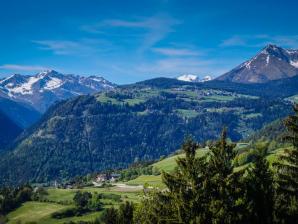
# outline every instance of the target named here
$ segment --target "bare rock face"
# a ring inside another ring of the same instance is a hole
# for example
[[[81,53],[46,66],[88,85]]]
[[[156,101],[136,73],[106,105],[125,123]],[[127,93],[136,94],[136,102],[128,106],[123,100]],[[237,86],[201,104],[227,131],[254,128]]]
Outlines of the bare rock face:
[[[292,77],[298,75],[298,50],[292,50],[284,49],[275,45],[269,44],[264,49],[251,59],[241,64],[235,68],[219,77],[216,79],[218,80],[234,82],[243,83],[263,83],[274,80]]]

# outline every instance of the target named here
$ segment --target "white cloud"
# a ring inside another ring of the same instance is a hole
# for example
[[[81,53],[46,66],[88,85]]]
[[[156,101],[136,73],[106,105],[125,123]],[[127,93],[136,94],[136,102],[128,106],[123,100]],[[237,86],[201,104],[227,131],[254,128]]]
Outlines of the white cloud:
[[[118,28],[131,29],[137,29],[138,32],[136,32],[139,36],[139,31],[141,30],[142,43],[139,49],[140,52],[147,50],[166,37],[169,33],[174,32],[174,26],[181,24],[182,22],[167,15],[161,14],[150,17],[132,20],[122,20],[116,19],[104,20],[98,23],[91,25],[84,26],[81,28],[85,31],[92,33],[106,33],[107,29],[115,28],[120,29]],[[133,30],[130,30],[130,35],[134,33]],[[125,35],[122,36],[125,38]]]
[[[245,46],[247,43],[245,38],[238,36],[234,36],[232,37],[227,39],[223,41],[223,42],[219,45],[224,47],[235,46]]]
[[[270,36],[270,35],[259,34],[257,35],[235,35],[227,39],[222,41],[223,42],[219,45],[222,47],[240,47],[238,46],[247,47],[263,47],[269,43],[279,45],[277,46],[292,48],[298,48],[298,35],[274,35]]]
[[[85,56],[91,55],[94,53],[102,50],[101,46],[104,45],[102,44],[107,45],[108,43],[109,42],[97,39],[84,39],[76,41],[70,40],[35,40],[32,42],[38,45],[40,49],[52,51],[54,54],[61,55],[66,55]]]
[[[43,66],[33,65],[26,65],[10,64],[5,64],[0,66],[0,69],[10,70],[25,71],[37,71],[48,70],[49,68]]]
[[[33,42],[39,45],[40,49],[46,50],[50,50],[59,55],[64,55],[71,54],[74,50],[83,47],[78,43],[73,41],[59,40],[38,40]]]
[[[194,50],[183,48],[153,48],[152,51],[163,55],[170,56],[196,56],[200,55],[200,52]]]

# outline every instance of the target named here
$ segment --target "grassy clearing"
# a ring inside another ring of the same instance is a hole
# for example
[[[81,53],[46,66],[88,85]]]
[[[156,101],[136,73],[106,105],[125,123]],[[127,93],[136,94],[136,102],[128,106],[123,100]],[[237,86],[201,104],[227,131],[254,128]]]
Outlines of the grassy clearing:
[[[123,102],[117,100],[117,99],[106,96],[103,92],[103,94],[101,94],[97,96],[97,100],[101,102],[102,103],[110,103],[118,105],[119,105]]]
[[[61,205],[53,203],[33,202],[26,202],[20,207],[14,211],[8,214],[9,224],[19,223],[20,221],[23,223],[29,222],[44,223],[49,223],[47,222],[42,222],[42,220],[45,220],[50,219],[50,216],[53,212],[60,211],[68,207],[68,206]]]
[[[234,100],[236,98],[233,96],[226,96],[222,95],[224,96],[218,95],[212,95],[208,96],[205,96],[199,101],[204,102],[225,102]]]
[[[199,115],[199,113],[194,110],[178,109],[176,110],[180,116],[188,118],[193,118]]]
[[[156,176],[154,175],[141,175],[135,179],[128,181],[127,184],[132,185],[144,185],[148,184],[148,185],[153,187],[164,188],[165,186],[162,182],[161,175]]]
[[[85,214],[82,216],[78,216],[60,219],[55,219],[51,218],[51,214],[55,212],[63,210],[74,206],[73,201],[74,194],[78,191],[86,191],[94,193],[109,194],[114,194],[122,196],[119,202],[112,199],[106,198],[102,199],[105,208],[113,206],[117,207],[122,202],[127,201],[131,201],[137,203],[140,201],[142,193],[141,191],[135,192],[129,191],[125,191],[125,189],[120,189],[116,187],[106,188],[101,188],[87,187],[89,188],[77,189],[61,189],[47,188],[48,194],[45,199],[49,200],[49,202],[36,202],[34,201],[25,203],[20,207],[14,211],[8,214],[9,224],[34,222],[40,224],[60,224],[70,221],[92,221],[99,217],[101,212],[93,212]]]
[[[86,214],[82,216],[78,216],[65,218],[61,219],[55,219],[51,217],[51,214],[58,211],[62,211],[70,206],[65,206],[53,203],[37,202],[26,202],[19,208],[9,214],[8,217],[9,221],[8,224],[32,223],[45,224],[62,224],[69,221],[92,221],[99,217],[101,212],[94,212]]]
[[[62,203],[72,203],[73,199],[74,196],[77,191],[84,191],[93,193],[112,194],[116,194],[121,196],[123,200],[127,200],[137,202],[139,201],[139,192],[122,189],[117,188],[117,187],[106,188],[102,188],[86,187],[88,188],[78,189],[57,189],[51,188],[47,189],[49,195],[45,198],[53,202]]]
[[[164,159],[153,164],[153,167],[161,171],[169,172],[173,172],[176,166],[176,159],[180,157],[185,157],[185,154],[180,154],[178,155],[172,156]],[[196,151],[196,156],[200,157],[205,155],[208,151],[208,149],[200,149]]]

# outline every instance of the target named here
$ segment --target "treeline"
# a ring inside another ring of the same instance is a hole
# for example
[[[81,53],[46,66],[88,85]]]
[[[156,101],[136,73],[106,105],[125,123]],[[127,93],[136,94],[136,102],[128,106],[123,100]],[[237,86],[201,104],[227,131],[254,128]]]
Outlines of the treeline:
[[[181,147],[187,156],[177,159],[177,168],[173,174],[163,173],[163,181],[167,188],[161,191],[157,190],[146,194],[144,199],[140,205],[134,207],[128,223],[195,223],[199,224],[218,223],[258,223],[262,224],[283,223],[297,223],[298,217],[298,104],[294,108],[296,114],[288,117],[285,121],[288,133],[287,140],[292,143],[293,148],[285,150],[284,154],[280,155],[279,160],[270,167],[266,158],[267,147],[255,147],[255,160],[247,169],[235,170],[234,159],[236,155],[235,145],[226,142],[226,131],[224,130],[221,137],[217,142],[210,145],[210,153],[203,157],[197,158],[195,154],[199,145],[190,138]],[[113,208],[106,210],[102,223],[123,223],[119,215],[120,211]]]

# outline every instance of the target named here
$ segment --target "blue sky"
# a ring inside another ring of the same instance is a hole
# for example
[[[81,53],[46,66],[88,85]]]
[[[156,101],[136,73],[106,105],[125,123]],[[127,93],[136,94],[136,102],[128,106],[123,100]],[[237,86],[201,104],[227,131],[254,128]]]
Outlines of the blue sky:
[[[129,83],[160,76],[169,77],[174,77],[184,73],[190,73],[202,76],[209,74],[215,77],[231,69],[252,56],[268,43],[273,43],[286,48],[298,48],[298,39],[297,12],[298,4],[296,0],[230,1],[150,0],[135,1],[123,0],[88,0],[25,0],[12,0],[8,1],[0,0],[0,78],[13,73],[32,74],[45,69],[54,69],[61,72],[85,75],[101,75],[117,84]]]

